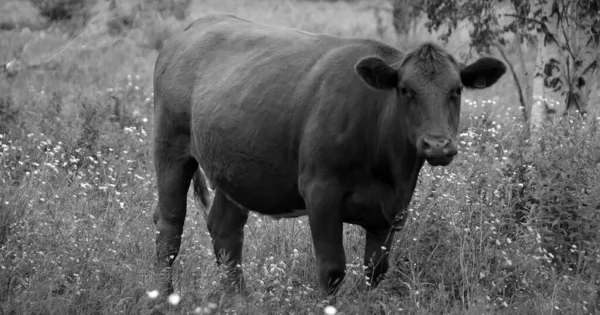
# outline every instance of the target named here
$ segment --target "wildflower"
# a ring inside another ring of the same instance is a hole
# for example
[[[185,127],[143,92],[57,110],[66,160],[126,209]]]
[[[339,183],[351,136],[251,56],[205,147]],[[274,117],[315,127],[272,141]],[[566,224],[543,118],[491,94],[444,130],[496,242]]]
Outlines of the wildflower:
[[[331,315],[333,315],[337,314],[337,309],[333,306],[330,305],[324,308],[324,314]]]
[[[152,299],[154,299],[158,297],[159,295],[159,291],[157,290],[151,290],[153,291],[149,291],[145,293]]]
[[[178,305],[181,300],[181,298],[178,294],[174,293],[168,296],[168,302],[173,305]]]

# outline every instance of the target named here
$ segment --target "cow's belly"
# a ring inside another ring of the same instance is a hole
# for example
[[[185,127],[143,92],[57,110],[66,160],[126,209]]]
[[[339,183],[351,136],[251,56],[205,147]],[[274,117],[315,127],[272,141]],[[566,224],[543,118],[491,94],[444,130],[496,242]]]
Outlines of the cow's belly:
[[[207,171],[214,185],[225,192],[228,197],[246,209],[269,215],[285,215],[305,208],[304,200],[299,193],[297,185],[297,176],[288,172],[283,171],[277,172],[277,169],[264,166],[265,161],[257,162],[245,160],[243,164],[239,159],[225,170],[216,168]],[[209,168],[214,164],[208,162]]]
[[[269,137],[246,132],[228,130],[206,127],[195,130],[193,153],[195,157],[214,187],[220,189],[227,194],[229,198],[246,209],[269,215],[280,215],[287,216],[296,210],[305,209],[305,205],[298,189],[298,168],[297,159],[290,155],[286,139],[274,138],[272,130]]]

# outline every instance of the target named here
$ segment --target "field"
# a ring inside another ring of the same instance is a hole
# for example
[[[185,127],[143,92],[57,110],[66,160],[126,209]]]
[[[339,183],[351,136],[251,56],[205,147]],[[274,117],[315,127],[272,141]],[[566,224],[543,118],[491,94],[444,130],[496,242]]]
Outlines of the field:
[[[410,217],[402,232],[397,233],[388,277],[376,290],[366,291],[361,265],[365,232],[346,224],[344,233],[349,272],[335,301],[323,301],[317,286],[314,256],[307,218],[279,220],[252,215],[245,229],[244,269],[249,296],[225,296],[219,283],[221,271],[217,268],[204,219],[190,192],[182,249],[174,267],[175,289],[181,301],[175,305],[160,303],[148,294],[157,288],[154,278],[155,248],[152,215],[157,199],[150,144],[153,127],[152,75],[157,49],[167,37],[194,19],[209,13],[231,13],[253,20],[345,37],[370,37],[406,48],[422,40],[434,40],[436,36],[421,31],[409,38],[397,38],[391,26],[378,32],[376,16],[365,2],[305,2],[289,0],[194,0],[185,20],[138,15],[139,26],[114,36],[104,0],[94,6],[87,26],[70,33],[74,26],[62,21],[51,27],[0,31],[0,63],[20,56],[22,65],[17,73],[0,73],[0,314],[323,314],[325,306],[332,304],[339,314],[592,314],[600,311],[600,138],[597,131],[600,121],[593,111],[584,121],[576,117],[552,118],[543,133],[539,150],[533,150],[519,112],[512,78],[506,74],[497,85],[481,93],[464,93],[458,156],[450,166],[442,168],[423,167],[410,208]],[[447,48],[457,55],[469,47],[459,33]],[[12,17],[31,14],[31,7],[14,5]],[[390,19],[382,13],[384,26]]]

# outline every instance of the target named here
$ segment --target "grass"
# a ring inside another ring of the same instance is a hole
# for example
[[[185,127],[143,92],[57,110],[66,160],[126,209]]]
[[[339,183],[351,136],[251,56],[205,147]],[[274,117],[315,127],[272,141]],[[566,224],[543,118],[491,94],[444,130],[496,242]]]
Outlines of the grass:
[[[205,223],[191,196],[181,252],[174,269],[176,293],[182,298],[178,305],[159,304],[147,294],[157,288],[154,279],[154,227],[150,216],[156,203],[156,189],[149,142],[152,131],[152,74],[156,51],[145,44],[157,33],[135,28],[118,38],[110,37],[98,13],[76,39],[65,40],[60,31],[50,29],[45,32],[0,31],[0,61],[8,60],[24,47],[31,60],[50,58],[61,66],[54,70],[27,69],[0,82],[0,314],[311,314],[322,314],[331,301],[322,301],[317,287],[314,256],[306,218],[275,221],[252,214],[246,228],[245,274],[250,293],[247,298],[224,296],[218,283],[222,272],[217,268]],[[364,231],[346,224],[344,233],[349,274],[334,305],[342,314],[587,314],[599,311],[597,282],[600,259],[598,219],[600,199],[600,139],[597,135],[598,120],[591,118],[585,123],[572,119],[550,121],[542,140],[542,151],[532,154],[519,118],[510,77],[506,75],[497,86],[484,93],[465,95],[460,135],[460,154],[449,168],[423,168],[410,210],[410,219],[395,240],[391,271],[378,289],[366,292],[361,267]],[[229,12],[260,21],[337,35],[378,38],[375,19],[364,3],[322,3],[289,1],[209,0],[193,4],[188,21],[208,13]],[[182,28],[186,23],[161,19],[144,22],[172,31]],[[59,53],[35,42],[50,41],[71,43]],[[397,39],[388,31],[382,38],[392,43]]]

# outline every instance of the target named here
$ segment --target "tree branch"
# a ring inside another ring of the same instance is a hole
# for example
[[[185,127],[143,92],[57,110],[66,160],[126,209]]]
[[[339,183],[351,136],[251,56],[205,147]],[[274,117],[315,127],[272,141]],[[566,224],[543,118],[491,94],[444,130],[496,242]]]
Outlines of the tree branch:
[[[524,16],[523,16],[516,14],[508,14],[503,14],[503,16],[507,17],[511,17],[519,19],[523,21],[534,23],[540,25],[544,26],[544,23],[535,19]]]
[[[569,53],[573,60],[576,60],[575,54],[573,52],[569,42],[569,38],[566,32],[566,31],[562,25],[561,26],[561,30],[562,28],[563,35],[565,38],[565,42],[568,53]]]
[[[563,15],[565,15],[567,11],[567,5],[565,5],[563,1],[562,3],[563,7],[561,12],[564,14],[559,15],[559,19],[560,27],[562,31],[565,41],[566,47],[568,52],[571,56],[574,62],[576,59],[576,57],[571,47],[569,37],[567,34],[564,24],[569,22],[569,19],[563,20]]]
[[[521,85],[516,72],[512,64],[508,58],[501,45],[497,44],[493,44],[497,48],[505,62],[507,63],[510,70],[512,74],[517,90],[519,96],[520,106],[521,111],[524,119],[525,124],[527,123],[528,119],[526,104],[523,93]]]

